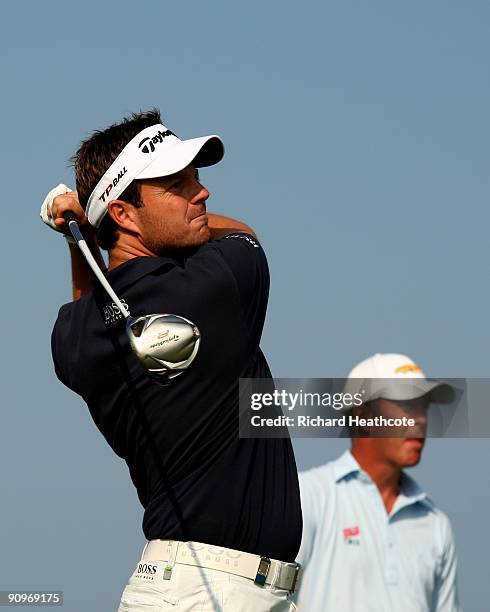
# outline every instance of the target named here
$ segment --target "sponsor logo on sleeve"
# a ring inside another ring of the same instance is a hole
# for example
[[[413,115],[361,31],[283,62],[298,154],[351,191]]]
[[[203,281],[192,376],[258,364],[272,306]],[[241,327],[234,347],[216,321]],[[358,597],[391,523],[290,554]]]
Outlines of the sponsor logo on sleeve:
[[[258,242],[254,240],[254,238],[247,234],[243,233],[236,233],[234,234],[229,234],[224,237],[226,239],[241,239],[246,241],[251,244],[254,248],[259,248],[259,244]]]

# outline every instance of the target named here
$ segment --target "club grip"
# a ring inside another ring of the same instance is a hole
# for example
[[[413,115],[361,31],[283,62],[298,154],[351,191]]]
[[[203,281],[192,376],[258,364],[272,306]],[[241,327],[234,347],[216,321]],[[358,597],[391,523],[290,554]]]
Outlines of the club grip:
[[[71,211],[67,211],[62,214],[67,223],[71,234],[77,243],[84,240],[83,235],[82,235],[78,226],[78,219],[76,215]]]
[[[78,223],[78,219],[75,214],[71,211],[68,211],[64,212],[63,216],[66,222],[69,223],[70,221],[74,221],[77,223]]]

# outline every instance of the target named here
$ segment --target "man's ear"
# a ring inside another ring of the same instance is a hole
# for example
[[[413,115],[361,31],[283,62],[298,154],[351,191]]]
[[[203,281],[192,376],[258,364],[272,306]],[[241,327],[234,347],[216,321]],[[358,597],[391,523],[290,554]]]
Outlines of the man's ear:
[[[373,402],[366,402],[368,403],[363,403],[359,405],[353,405],[351,415],[362,419],[373,418]]]
[[[364,418],[366,410],[366,405],[364,404],[360,404],[362,405],[353,405],[351,409],[351,415],[355,417]]]
[[[359,405],[353,405],[351,411],[351,416],[361,419],[369,418],[371,415],[371,403],[370,402]],[[365,433],[370,430],[361,425],[354,425],[349,428],[352,439],[358,438],[369,437],[369,433]]]
[[[140,229],[136,222],[136,216],[135,208],[131,203],[121,200],[111,200],[108,205],[108,213],[110,216],[118,226],[120,228],[138,235],[140,234]]]

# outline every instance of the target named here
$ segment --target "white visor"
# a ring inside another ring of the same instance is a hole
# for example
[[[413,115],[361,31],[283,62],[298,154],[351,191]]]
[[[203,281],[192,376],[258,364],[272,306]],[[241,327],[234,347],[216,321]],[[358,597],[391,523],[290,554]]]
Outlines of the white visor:
[[[224,147],[220,138],[215,135],[201,137],[183,141],[176,136],[162,124],[156,124],[145,129],[135,136],[124,148],[100,180],[88,199],[86,210],[87,217],[91,225],[99,227],[107,211],[109,202],[118,198],[134,179],[145,179],[169,176],[183,169],[192,163],[197,167],[203,167],[213,165],[219,162],[224,154]]]

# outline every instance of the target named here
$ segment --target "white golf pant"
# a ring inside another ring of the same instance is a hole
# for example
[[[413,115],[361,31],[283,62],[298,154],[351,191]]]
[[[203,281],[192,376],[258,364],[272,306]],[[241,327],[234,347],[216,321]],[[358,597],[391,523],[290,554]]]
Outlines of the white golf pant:
[[[173,610],[178,612],[291,612],[298,609],[288,598],[288,591],[270,586],[258,587],[252,580],[221,571],[186,565],[176,563],[173,567],[170,580],[150,580],[154,573],[162,577],[167,562],[159,561],[147,561],[148,583],[142,575],[141,567],[137,567],[123,593],[118,612],[162,612]]]

